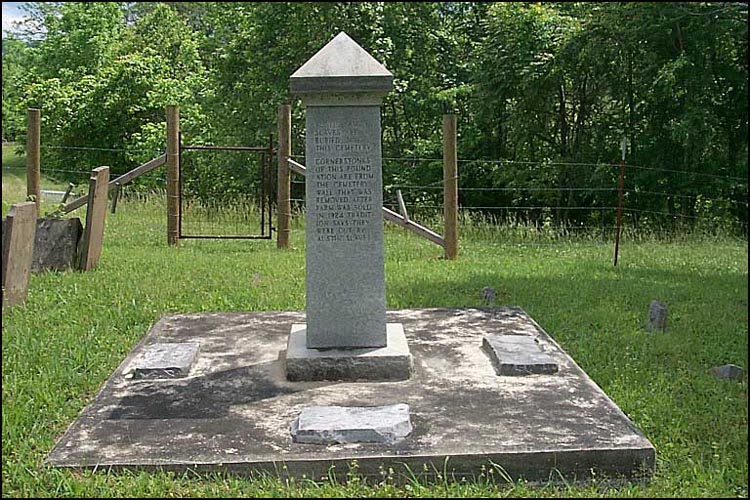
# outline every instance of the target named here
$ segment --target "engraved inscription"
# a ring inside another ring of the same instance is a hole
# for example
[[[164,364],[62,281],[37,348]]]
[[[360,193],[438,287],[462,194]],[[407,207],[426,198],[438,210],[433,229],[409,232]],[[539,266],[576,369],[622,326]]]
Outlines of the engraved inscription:
[[[321,123],[310,132],[315,154],[308,182],[312,183],[316,209],[314,222],[315,240],[326,242],[367,242],[371,240],[372,211],[380,208],[375,206],[373,187],[377,185],[373,164],[371,135],[367,129],[360,124],[349,121],[328,121]]]

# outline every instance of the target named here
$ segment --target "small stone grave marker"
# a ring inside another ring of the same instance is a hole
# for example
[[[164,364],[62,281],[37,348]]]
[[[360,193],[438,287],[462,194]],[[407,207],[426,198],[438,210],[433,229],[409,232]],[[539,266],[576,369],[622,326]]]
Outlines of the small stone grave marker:
[[[649,309],[649,315],[647,327],[647,331],[665,331],[667,326],[667,307],[657,300],[653,300],[650,304]]]
[[[711,369],[712,375],[718,379],[733,380],[741,381],[744,375],[744,369],[739,366],[732,364],[725,364],[727,365],[718,366]]]
[[[78,248],[83,231],[83,227],[79,218],[61,218],[46,217],[37,219],[37,225],[32,265],[32,271],[37,272],[47,270],[62,271],[70,269],[75,269],[78,265]]]
[[[401,404],[373,407],[313,406],[304,408],[291,427],[291,434],[294,442],[301,443],[329,444],[344,443],[378,443],[393,444],[405,438],[412,430],[412,425],[410,420],[409,405]]]
[[[493,334],[483,337],[483,347],[489,354],[498,375],[519,376],[534,374],[552,374],[557,372],[559,368],[557,362],[548,354],[543,352],[533,337],[525,335],[513,335]]]
[[[199,344],[188,342],[184,343],[156,343],[146,346],[132,373],[132,379],[142,379],[181,378],[187,376],[199,350]]]
[[[482,299],[486,304],[490,305],[494,304],[495,299],[496,295],[495,289],[491,287],[484,287],[481,293]]]

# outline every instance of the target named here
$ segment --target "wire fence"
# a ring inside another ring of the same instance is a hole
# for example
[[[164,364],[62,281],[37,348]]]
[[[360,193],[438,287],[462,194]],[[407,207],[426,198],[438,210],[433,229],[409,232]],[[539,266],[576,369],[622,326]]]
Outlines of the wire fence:
[[[61,192],[70,190],[65,199],[69,201],[86,194],[92,169],[101,166],[110,166],[110,181],[132,169],[132,160],[151,159],[164,154],[164,150],[156,149],[55,145],[42,143],[40,147],[41,158],[40,167],[42,198],[58,202]],[[142,198],[148,194],[129,185],[124,187],[118,194]],[[3,174],[10,173],[25,176],[27,168],[19,166],[14,167],[3,165]],[[149,187],[148,191],[155,192],[163,191],[158,188],[158,180]],[[15,143],[9,143],[4,146],[16,146],[17,150],[24,149]]]
[[[486,226],[517,225],[541,228],[555,227],[563,234],[573,231],[600,231],[603,237],[615,229],[618,193],[617,180],[620,164],[601,161],[581,162],[565,162],[545,160],[459,159],[459,207],[467,224],[478,223]],[[731,229],[747,237],[747,214],[748,210],[747,179],[728,174],[673,169],[627,163],[622,208],[623,228],[674,231],[683,231],[694,227]],[[443,208],[442,158],[418,157],[383,157],[384,185],[384,206],[399,212],[398,193],[402,193],[405,208],[414,219],[419,217],[439,221]],[[40,149],[49,151],[86,152],[117,155],[121,161],[122,153],[158,156],[165,150],[136,148],[80,147],[44,144]],[[81,187],[87,185],[91,169],[79,164],[63,167],[44,168],[44,162],[40,173],[46,177],[65,180]],[[299,216],[303,213],[305,200],[304,177],[293,175],[291,188],[294,215]],[[676,175],[702,182],[701,193],[693,192],[695,182],[688,188],[666,184],[662,180]],[[294,159],[304,164],[304,155],[291,155]],[[645,176],[639,172],[655,174],[657,178]],[[111,165],[114,174],[118,174],[117,165]]]
[[[609,237],[615,233],[619,190],[617,186],[620,164],[604,162],[517,161],[484,159],[459,159],[459,208],[463,214],[463,224],[528,227],[564,235],[580,232]],[[687,232],[696,229],[729,231],[747,236],[747,180],[738,176],[627,164],[623,191],[622,230],[669,233]],[[399,212],[398,192],[402,195],[404,205],[411,218],[439,221],[443,208],[442,158],[418,157],[383,157],[384,185],[384,206]],[[663,178],[677,174],[699,180],[705,184],[720,185],[723,191],[720,195],[710,196],[667,186],[652,178],[642,178],[640,171],[661,174]],[[544,170],[572,169],[584,174],[574,176],[581,185],[558,185],[561,180],[554,175],[544,183]],[[301,211],[304,206],[304,178],[296,175],[293,179],[292,200]],[[496,171],[476,174],[477,166],[489,166]],[[298,155],[292,158],[304,164],[304,156]],[[418,176],[422,182],[408,182]],[[734,189],[726,190],[728,182]]]
[[[157,156],[165,153],[165,150],[140,149],[134,148],[110,148],[88,147],[81,147],[57,145],[40,145],[40,149],[46,150],[88,151],[107,152],[142,153],[150,153]]]

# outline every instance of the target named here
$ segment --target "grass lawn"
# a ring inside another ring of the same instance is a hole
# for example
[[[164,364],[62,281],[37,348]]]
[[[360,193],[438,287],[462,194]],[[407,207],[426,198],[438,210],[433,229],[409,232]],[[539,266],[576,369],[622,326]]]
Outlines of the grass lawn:
[[[710,373],[711,367],[728,363],[748,367],[748,323],[747,240],[699,235],[670,242],[624,235],[618,267],[612,267],[612,243],[591,240],[527,243],[510,240],[499,229],[462,227],[459,260],[443,261],[439,247],[389,225],[386,230],[387,308],[482,307],[480,290],[487,285],[497,289],[497,303],[522,307],[555,339],[649,438],[657,450],[657,470],[650,483],[612,486],[602,479],[587,486],[492,483],[488,481],[396,484],[390,477],[373,483],[354,476],[322,484],[300,481],[286,485],[271,477],[245,478],[221,474],[74,472],[45,468],[43,457],[148,329],[164,314],[212,311],[304,310],[304,231],[297,220],[292,232],[293,250],[278,252],[273,241],[189,240],[176,249],[166,246],[166,218],[163,199],[154,197],[147,202],[124,198],[115,215],[107,214],[104,251],[94,271],[33,274],[26,305],[2,313],[2,496],[38,497],[91,496],[114,497],[381,496],[676,497],[748,497],[748,467],[747,374],[741,382],[716,380]],[[666,333],[644,332],[649,303],[655,298],[669,307],[669,325]],[[6,168],[3,148],[3,208],[6,212],[6,185],[18,181]],[[72,215],[85,218],[83,208]]]

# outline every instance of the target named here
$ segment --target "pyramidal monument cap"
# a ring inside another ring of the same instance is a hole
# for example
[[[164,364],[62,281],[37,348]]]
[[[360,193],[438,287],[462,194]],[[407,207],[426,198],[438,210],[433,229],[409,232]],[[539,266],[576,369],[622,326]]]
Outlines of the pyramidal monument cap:
[[[300,94],[327,92],[386,92],[393,89],[393,74],[345,33],[342,31],[314,55],[295,72],[290,76],[290,89],[293,94]]]

